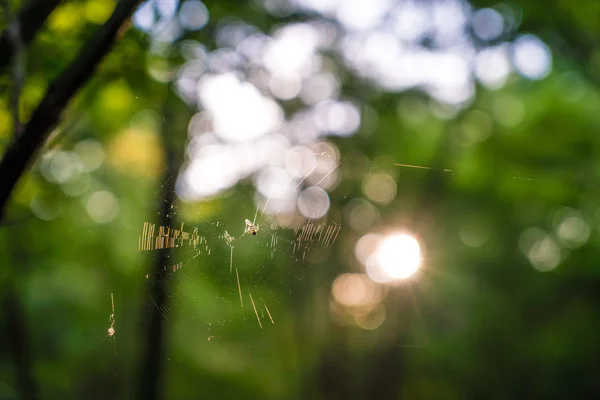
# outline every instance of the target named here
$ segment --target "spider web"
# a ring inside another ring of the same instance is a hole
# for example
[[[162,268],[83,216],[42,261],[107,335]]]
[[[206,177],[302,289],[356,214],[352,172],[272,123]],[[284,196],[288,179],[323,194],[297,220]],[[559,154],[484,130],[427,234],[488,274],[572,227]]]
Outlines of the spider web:
[[[172,328],[178,331],[191,332],[208,341],[245,334],[250,330],[261,332],[295,315],[297,305],[309,295],[314,280],[310,278],[316,268],[327,268],[327,262],[342,229],[341,214],[334,205],[323,217],[317,219],[303,218],[301,223],[280,224],[278,213],[269,214],[268,206],[277,201],[276,196],[261,199],[254,186],[239,184],[217,198],[197,203],[190,210],[190,204],[180,199],[174,189],[177,177],[173,174],[156,192],[162,194],[155,209],[164,209],[164,202],[170,205],[168,215],[175,222],[170,226],[162,226],[156,221],[161,219],[161,212],[155,214],[155,221],[145,221],[138,229],[138,251],[151,254],[155,264],[159,251],[169,250],[169,262],[160,266],[156,278],[149,274],[144,277],[151,285],[160,285],[168,295],[168,302],[159,309]],[[305,175],[289,181],[279,192],[284,192],[288,186],[306,187],[317,186],[325,179],[339,173],[342,169],[353,168],[352,158],[341,158],[336,162],[328,161],[331,167],[320,172],[316,179],[310,176],[317,166],[310,169]],[[406,170],[431,170],[429,166],[396,163],[387,160],[381,164],[388,170],[399,168]],[[451,169],[441,169],[440,173],[455,175]]]
[[[160,266],[155,277],[149,273],[145,278],[153,285],[161,285],[168,295],[168,302],[159,310],[175,330],[194,331],[210,340],[231,336],[249,329],[264,330],[288,317],[295,304],[309,289],[307,276],[315,264],[326,260],[342,228],[341,222],[326,216],[315,220],[309,219],[283,226],[277,220],[276,215],[265,214],[270,198],[260,207],[256,207],[253,188],[238,186],[226,197],[217,201],[217,211],[206,217],[206,209],[215,207],[215,200],[200,204],[195,212],[184,211],[189,205],[179,199],[172,189],[175,177],[171,177],[158,191],[164,195],[158,202],[171,204],[168,216],[175,221],[172,226],[161,226],[158,222],[145,221],[139,229],[138,252],[149,252],[156,263],[158,251],[169,251],[168,264]],[[339,163],[328,174],[339,168]],[[155,218],[160,220],[160,211]]]

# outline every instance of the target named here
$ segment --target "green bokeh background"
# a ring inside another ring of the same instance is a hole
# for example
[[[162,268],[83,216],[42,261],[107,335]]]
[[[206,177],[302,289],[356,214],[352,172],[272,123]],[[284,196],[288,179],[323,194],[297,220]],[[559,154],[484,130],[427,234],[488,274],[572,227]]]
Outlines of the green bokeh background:
[[[244,283],[273,310],[275,325],[264,319],[261,330],[246,300],[245,311],[222,304],[215,292],[231,294],[231,277],[217,272],[229,266],[229,248],[219,244],[212,255],[191,260],[185,251],[173,252],[172,257],[197,273],[191,288],[174,279],[167,329],[163,386],[165,399],[397,398],[420,399],[509,398],[597,398],[600,310],[599,234],[600,68],[599,36],[600,2],[529,1],[510,4],[520,17],[519,33],[535,33],[552,49],[553,71],[542,81],[530,81],[514,73],[501,89],[492,91],[479,86],[473,103],[450,119],[439,119],[429,109],[429,99],[420,92],[385,93],[339,66],[343,96],[361,102],[363,114],[376,113],[376,125],[363,124],[355,136],[330,139],[340,148],[343,180],[331,194],[330,218],[345,225],[326,257],[303,267],[291,259],[289,249],[283,243],[273,259],[262,246],[239,245],[233,258],[247,274]],[[149,55],[147,35],[133,28],[125,34],[86,87],[69,106],[58,129],[21,182],[0,232],[0,283],[13,282],[25,312],[33,367],[41,398],[133,399],[138,388],[145,330],[143,311],[148,302],[146,274],[156,266],[157,252],[138,252],[138,236],[145,221],[157,221],[163,186],[183,161],[188,121],[195,111],[173,95],[170,85],[150,78],[148,64],[175,69],[182,61],[175,49],[163,57]],[[377,207],[383,218],[373,230],[407,229],[419,237],[425,256],[422,271],[413,280],[392,286],[384,302],[386,319],[378,329],[365,330],[331,310],[331,284],[339,274],[364,271],[353,255],[355,242],[367,232],[352,230],[342,218],[347,203],[364,197],[361,178],[371,171],[384,171],[396,180],[397,196],[391,203]],[[27,77],[20,103],[24,117],[29,116],[49,84],[112,11],[113,0],[74,0],[62,2],[28,50]],[[90,192],[107,189],[119,199],[119,217],[106,224],[94,222],[86,211],[87,195],[72,198],[42,175],[44,158],[53,151],[69,151],[88,138],[104,144],[105,161],[90,174]],[[554,235],[553,216],[564,206],[578,210],[591,232],[585,244],[573,249],[561,248],[561,264],[547,273],[536,270],[518,246],[523,231],[536,226]],[[254,211],[252,183],[243,181],[225,196],[194,204],[175,200],[175,226],[204,227],[211,240],[221,234],[215,222],[240,230]],[[282,24],[308,18],[301,14],[276,19],[254,2],[205,1],[211,20],[205,29],[184,34],[214,50],[216,26],[235,17],[268,32]],[[0,314],[0,399],[17,398],[13,362],[9,354],[4,314]],[[12,131],[9,107],[10,74],[0,75],[0,147],[6,147]],[[132,126],[132,118],[145,110],[156,112],[158,124]],[[466,245],[459,232],[488,237],[479,247]],[[115,304],[115,336],[107,338],[112,292]],[[48,221],[31,211],[34,199],[47,207]],[[469,134],[485,130],[491,135],[483,142],[468,143]],[[403,168],[395,163],[431,166],[430,170]],[[496,5],[485,1],[473,1],[474,8]],[[223,323],[211,330],[205,324],[216,319]],[[293,266],[299,269],[292,277],[283,272]],[[355,154],[360,151],[369,162],[362,164]],[[292,240],[291,232],[281,231],[282,239]],[[511,124],[511,112],[524,116]],[[263,272],[252,277],[251,267]]]

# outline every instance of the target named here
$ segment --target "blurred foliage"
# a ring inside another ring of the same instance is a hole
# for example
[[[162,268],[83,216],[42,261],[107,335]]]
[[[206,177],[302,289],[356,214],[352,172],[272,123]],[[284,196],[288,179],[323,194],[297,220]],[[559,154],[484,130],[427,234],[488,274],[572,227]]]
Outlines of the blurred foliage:
[[[347,69],[335,54],[328,55],[342,84],[343,98],[360,100],[362,124],[355,136],[330,138],[341,151],[343,180],[330,194],[332,219],[340,219],[354,200],[369,201],[380,216],[378,223],[366,231],[354,230],[346,222],[330,255],[307,269],[301,288],[279,275],[289,255],[267,259],[264,249],[237,247],[243,260],[276,271],[267,278],[247,278],[255,294],[275,298],[273,323],[260,330],[246,301],[245,317],[219,303],[218,293],[231,290],[222,275],[203,275],[193,288],[198,299],[168,323],[165,398],[411,398],[415,399],[510,398],[592,398],[597,395],[595,358],[600,345],[595,337],[600,328],[600,268],[595,260],[600,246],[599,184],[600,122],[598,22],[600,2],[529,1],[510,4],[521,23],[515,33],[537,33],[553,51],[553,71],[544,80],[529,81],[513,72],[502,89],[491,90],[479,85],[472,103],[449,117],[431,107],[431,100],[421,92],[388,93]],[[184,162],[189,118],[196,110],[182,101],[167,101],[172,85],[156,79],[158,70],[169,76],[183,62],[176,46],[187,38],[215,50],[218,27],[230,20],[241,20],[267,33],[284,24],[308,19],[310,14],[293,14],[278,18],[266,12],[259,2],[205,1],[211,18],[206,28],[185,33],[165,51],[152,53],[150,36],[131,27],[65,113],[64,118],[15,193],[5,226],[0,227],[0,282],[13,275],[26,310],[35,372],[43,398],[134,398],[141,348],[140,310],[147,301],[145,275],[154,265],[155,254],[138,252],[138,236],[145,221],[155,220],[166,166],[163,137],[170,137],[178,162]],[[420,238],[424,251],[423,271],[413,280],[392,286],[384,303],[386,319],[378,329],[365,329],[331,310],[331,284],[340,273],[364,271],[354,255],[355,242],[370,230],[408,229]],[[59,74],[94,30],[109,17],[116,0],[68,0],[55,10],[27,52],[27,79],[19,102],[25,120],[40,101],[50,81]],[[207,225],[211,235],[218,235],[214,220],[234,227],[254,213],[253,189],[249,179],[210,201],[175,202],[177,225]],[[521,249],[525,230],[540,227],[559,250],[560,264],[543,273]],[[397,196],[389,204],[372,204],[362,190],[365,175],[382,172],[395,178]],[[584,243],[560,245],[556,220],[568,207],[590,231]],[[85,167],[76,182],[61,182],[47,173],[56,153],[76,154]],[[9,103],[10,74],[0,76],[0,150],[13,135]],[[117,217],[104,222],[89,211],[92,194],[107,191],[118,201]],[[5,350],[0,352],[0,398],[16,398],[12,362]],[[218,328],[220,336],[190,318],[227,313],[227,324]],[[228,270],[229,250],[224,245],[211,261],[197,261],[201,268],[216,265]],[[107,338],[112,294],[115,300],[116,335]],[[474,7],[494,6],[496,2],[476,1]],[[401,167],[395,164],[427,166],[430,170]],[[192,296],[175,287],[173,296]],[[290,101],[283,106],[290,113],[296,106]],[[0,342],[7,342],[3,325]]]

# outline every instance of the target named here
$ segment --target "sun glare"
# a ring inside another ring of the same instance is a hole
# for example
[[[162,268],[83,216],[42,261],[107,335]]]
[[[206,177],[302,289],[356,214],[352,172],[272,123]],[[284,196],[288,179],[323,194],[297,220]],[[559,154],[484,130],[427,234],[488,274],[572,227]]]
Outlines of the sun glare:
[[[413,236],[406,234],[394,234],[384,239],[378,247],[375,254],[377,262],[382,271],[392,279],[406,279],[415,273],[419,268],[421,264],[421,251],[419,243]]]

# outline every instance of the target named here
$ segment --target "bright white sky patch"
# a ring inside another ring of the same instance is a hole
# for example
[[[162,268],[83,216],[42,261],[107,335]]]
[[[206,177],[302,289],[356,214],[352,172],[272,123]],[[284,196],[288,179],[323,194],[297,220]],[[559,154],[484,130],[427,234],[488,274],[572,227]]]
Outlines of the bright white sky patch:
[[[201,157],[196,158],[186,169],[183,175],[186,186],[186,195],[191,196],[207,197],[215,194],[236,184],[239,178],[235,161],[231,156],[231,153],[221,146],[211,146],[209,150]]]
[[[152,0],[155,6],[161,17],[165,19],[169,19],[174,17],[180,0]]]
[[[217,49],[186,57],[187,63],[179,70],[177,82],[182,97],[206,110],[207,124],[201,131],[210,134],[222,148],[222,156],[195,151],[202,146],[194,144],[186,174],[186,193],[201,197],[217,194],[251,175],[256,179],[268,167],[284,168],[295,177],[306,167],[292,156],[286,159],[286,150],[300,144],[307,146],[327,136],[351,136],[361,128],[361,104],[350,100],[340,101],[339,68],[329,57],[329,51],[341,54],[342,61],[357,77],[365,78],[381,89],[396,93],[415,88],[428,94],[440,105],[456,112],[475,97],[475,80],[492,89],[500,89],[514,69],[529,79],[542,79],[551,70],[551,57],[547,46],[533,35],[522,36],[514,42],[482,46],[482,42],[499,39],[504,32],[505,16],[492,8],[474,10],[466,0],[275,0],[270,3],[274,8],[310,12],[306,22],[286,24],[275,27],[273,32],[259,32],[258,28],[239,22],[224,22],[217,32]],[[205,23],[204,6],[199,0],[184,0],[170,38],[182,27],[197,28]],[[522,120],[524,111],[518,102],[497,101],[494,106],[494,118],[503,125],[514,126]],[[339,173],[334,171],[321,181],[336,165],[328,166],[326,173],[320,170],[325,163],[321,164],[305,178],[298,189],[312,185],[328,188],[336,185]],[[168,14],[167,8],[178,0],[168,0],[161,11],[154,8],[156,0],[149,0],[139,9],[137,18],[145,17],[157,32],[163,21],[156,23],[155,19]],[[240,165],[232,168],[218,163],[210,171],[211,177],[199,173],[198,162],[213,164],[214,158],[225,157],[227,163]],[[296,108],[286,120],[277,100],[288,101],[294,99],[304,102],[304,107]],[[287,141],[280,153],[257,143],[279,135]],[[432,40],[432,47],[421,41],[426,37]],[[327,18],[311,18],[318,13]],[[259,198],[265,195],[265,190],[259,190]]]
[[[285,169],[278,167],[269,167],[264,169],[258,177],[256,183],[257,188],[264,197],[275,199],[284,198],[294,198],[297,193],[296,181]]]
[[[487,41],[495,39],[503,33],[504,27],[504,18],[498,11],[489,8],[485,8],[475,12],[472,22],[473,29],[475,34],[479,39]]]
[[[137,9],[133,15],[132,19],[135,26],[144,31],[149,31],[153,26],[155,22],[155,12],[153,4],[149,1],[145,1],[140,4]]]
[[[356,106],[349,102],[331,102],[327,101],[319,104],[315,109],[315,121],[318,127],[324,131],[342,136],[347,136],[355,132],[360,127],[360,114]]]
[[[289,25],[281,29],[274,35],[274,39],[267,45],[263,57],[264,66],[275,75],[286,77],[306,76],[310,71],[312,62],[312,58],[316,51],[319,41],[319,35],[316,29],[308,24],[301,23],[297,24]]]
[[[512,69],[509,58],[507,45],[502,45],[494,47],[487,48],[479,52],[475,60],[475,74],[480,82],[491,89],[498,89],[504,85]]]
[[[213,127],[217,135],[226,140],[234,142],[241,142],[255,139],[273,131],[280,123],[283,117],[282,110],[274,100],[261,94],[257,88],[248,82],[241,82],[232,72],[221,75],[212,75],[206,76],[200,80],[198,87],[199,98],[202,104],[210,113],[213,118]]]
[[[445,0],[433,2],[432,13],[434,23],[435,35],[435,39],[437,43],[447,45],[457,41],[460,37],[464,35],[467,21],[469,16],[470,10],[467,4],[458,0]]]
[[[337,11],[337,16],[340,22],[349,30],[359,30],[372,28],[379,25],[385,14],[389,11],[392,4],[392,0],[345,0],[339,4],[339,7]]]
[[[533,35],[523,35],[514,42],[512,46],[513,58],[513,62],[519,73],[528,78],[537,80],[545,78],[550,72],[552,65],[552,60],[550,50],[540,39]]]
[[[315,104],[324,100],[336,97],[339,93],[339,81],[333,74],[327,73],[323,73],[314,75],[306,80],[302,86],[300,96],[307,105]]]
[[[276,97],[282,100],[290,100],[297,96],[301,89],[301,83],[298,78],[294,78],[282,79],[275,75],[272,75],[269,84],[269,88],[272,94]]]
[[[413,41],[418,39],[426,33],[430,27],[430,18],[426,9],[412,1],[406,1],[399,4],[393,13],[393,28],[398,37],[406,41]]]
[[[202,2],[195,0],[188,0],[183,3],[179,12],[179,19],[180,23],[184,28],[192,30],[198,30],[204,27],[208,23],[209,19],[209,15],[208,11],[206,7]]]

